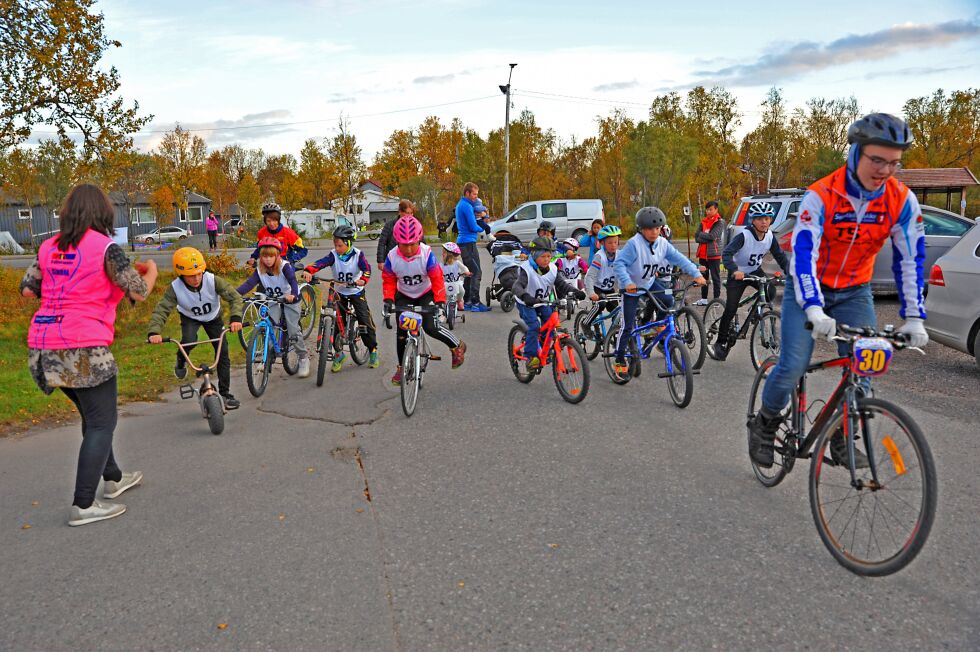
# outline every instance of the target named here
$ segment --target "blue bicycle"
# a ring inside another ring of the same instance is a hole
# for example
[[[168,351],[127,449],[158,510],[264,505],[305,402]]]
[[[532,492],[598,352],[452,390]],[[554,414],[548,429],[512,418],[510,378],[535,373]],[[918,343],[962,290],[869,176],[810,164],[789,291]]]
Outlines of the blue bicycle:
[[[246,346],[246,380],[250,393],[256,397],[261,396],[266,389],[272,369],[277,357],[282,359],[284,369],[291,376],[298,372],[299,362],[298,355],[294,349],[293,338],[289,337],[286,324],[285,309],[286,302],[282,299],[269,297],[257,293],[247,300],[258,306],[258,319],[253,328]],[[279,324],[275,323],[269,313],[270,305],[280,304]]]
[[[619,335],[619,329],[609,331],[605,338],[603,356],[607,373],[613,382],[620,385],[626,384],[634,377],[639,377],[641,370],[641,361],[650,357],[655,347],[665,353],[665,372],[658,374],[658,377],[667,379],[669,392],[673,401],[678,407],[683,408],[689,404],[693,396],[693,376],[696,372],[693,368],[684,338],[678,332],[675,321],[677,309],[673,308],[667,309],[654,293],[648,290],[641,294],[653,301],[658,311],[667,314],[665,318],[638,326],[623,336],[628,338],[625,354],[626,369],[617,370],[615,362],[616,352]]]
[[[620,294],[611,294],[599,298],[598,303],[611,302],[616,302],[617,306],[609,313],[602,309],[591,323],[587,323],[588,316],[592,309],[584,308],[578,312],[575,318],[573,329],[574,336],[581,346],[588,360],[594,360],[602,349],[606,338],[609,331],[618,331],[622,308]]]

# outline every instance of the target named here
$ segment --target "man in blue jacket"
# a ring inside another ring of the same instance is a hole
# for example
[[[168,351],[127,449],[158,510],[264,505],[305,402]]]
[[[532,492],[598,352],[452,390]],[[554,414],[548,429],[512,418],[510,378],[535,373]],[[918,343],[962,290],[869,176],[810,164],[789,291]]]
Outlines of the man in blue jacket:
[[[479,189],[475,183],[467,182],[463,187],[462,196],[455,209],[455,217],[458,230],[457,242],[462,253],[462,262],[472,274],[464,280],[464,298],[465,310],[476,312],[486,312],[491,309],[480,301],[480,291],[481,271],[479,254],[476,245],[479,235],[482,231],[477,222],[474,209],[477,200]]]

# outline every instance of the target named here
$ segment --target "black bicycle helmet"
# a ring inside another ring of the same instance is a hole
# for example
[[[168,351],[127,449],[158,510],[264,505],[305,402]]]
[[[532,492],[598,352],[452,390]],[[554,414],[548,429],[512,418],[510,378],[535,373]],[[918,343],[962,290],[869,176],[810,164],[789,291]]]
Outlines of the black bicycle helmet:
[[[905,121],[893,115],[882,113],[874,113],[862,117],[855,121],[848,129],[847,136],[849,144],[857,143],[861,145],[876,144],[891,147],[896,147],[904,150],[909,148],[913,143],[913,138],[910,129]]]
[[[356,231],[350,224],[344,224],[337,226],[332,235],[333,238],[350,242],[356,239]]]
[[[554,253],[555,249],[555,244],[551,239],[543,237],[536,237],[530,242],[529,249],[535,257],[542,252]]]
[[[637,212],[635,217],[637,230],[640,230],[649,228],[662,227],[666,225],[667,221],[666,217],[662,210],[654,206],[648,206],[642,208]]]
[[[556,233],[556,226],[552,222],[545,220],[540,223],[538,227],[537,231],[545,230],[549,232],[554,236]]]

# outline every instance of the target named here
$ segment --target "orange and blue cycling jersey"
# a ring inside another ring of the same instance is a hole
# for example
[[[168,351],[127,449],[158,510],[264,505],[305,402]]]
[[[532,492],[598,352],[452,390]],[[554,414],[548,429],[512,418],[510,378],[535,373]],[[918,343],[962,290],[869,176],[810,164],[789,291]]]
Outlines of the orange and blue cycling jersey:
[[[793,260],[791,269],[797,301],[805,308],[824,305],[822,288],[843,289],[871,282],[876,256],[887,239],[891,239],[893,259],[892,267],[901,304],[900,317],[926,318],[923,300],[925,247],[923,220],[917,199],[905,185],[893,178],[887,179],[884,188],[865,201],[847,192],[846,168],[842,167],[809,187],[803,199],[792,237]]]

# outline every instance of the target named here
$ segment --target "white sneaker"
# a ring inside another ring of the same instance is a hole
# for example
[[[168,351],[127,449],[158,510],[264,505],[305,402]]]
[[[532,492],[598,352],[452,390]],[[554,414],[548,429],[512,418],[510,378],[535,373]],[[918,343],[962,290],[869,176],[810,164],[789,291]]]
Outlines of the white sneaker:
[[[143,479],[143,474],[139,471],[133,471],[135,472],[123,473],[120,482],[108,481],[104,481],[103,499],[112,499],[116,498],[126,491],[141,484]]]
[[[701,299],[697,301],[696,301],[694,305],[699,306],[704,306],[708,305],[709,301],[706,299]]]
[[[298,377],[301,378],[306,378],[310,376],[310,360],[308,356],[299,360]]]
[[[103,503],[96,499],[88,509],[82,509],[77,506],[71,506],[68,526],[78,526],[118,517],[124,513],[127,509],[125,505],[118,503]]]

